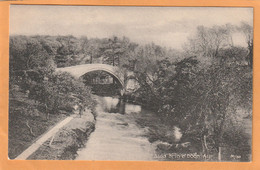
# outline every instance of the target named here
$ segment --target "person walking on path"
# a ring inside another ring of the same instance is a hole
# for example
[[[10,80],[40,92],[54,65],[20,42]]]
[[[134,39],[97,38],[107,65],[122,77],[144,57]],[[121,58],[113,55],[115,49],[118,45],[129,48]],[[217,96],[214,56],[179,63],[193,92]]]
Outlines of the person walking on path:
[[[46,120],[49,120],[49,110],[46,103],[44,104],[44,108],[46,116]]]
[[[83,109],[84,110],[83,104],[79,104],[79,112],[80,118],[83,113]]]

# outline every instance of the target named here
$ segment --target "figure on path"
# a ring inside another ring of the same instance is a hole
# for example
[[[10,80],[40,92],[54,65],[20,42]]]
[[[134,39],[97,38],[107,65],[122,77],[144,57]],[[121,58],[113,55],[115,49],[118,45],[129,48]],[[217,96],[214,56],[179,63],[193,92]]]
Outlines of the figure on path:
[[[83,113],[83,109],[84,110],[83,104],[79,104],[79,112],[80,118]]]

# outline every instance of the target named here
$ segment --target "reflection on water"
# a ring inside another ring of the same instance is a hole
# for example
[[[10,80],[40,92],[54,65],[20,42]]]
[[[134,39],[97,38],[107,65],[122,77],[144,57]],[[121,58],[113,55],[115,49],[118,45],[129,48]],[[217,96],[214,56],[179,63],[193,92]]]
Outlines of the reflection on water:
[[[135,114],[142,114],[141,106],[129,104],[122,101],[116,98],[106,97],[96,97],[98,102],[97,111],[98,113],[95,131],[91,135],[89,139],[86,144],[86,147],[78,151],[78,155],[77,160],[154,160],[155,148],[148,140],[144,135],[148,129],[138,127],[135,120]]]
[[[98,111],[112,112],[110,111],[114,109],[115,109],[119,102],[119,99],[118,98],[106,97],[102,97],[96,96],[96,98],[98,102],[98,107],[97,105],[98,109],[97,107]]]
[[[140,113],[141,111],[141,106],[139,105],[135,105],[124,102],[124,101],[117,98],[107,97],[100,97],[96,96],[96,100],[97,99],[99,104],[98,107],[98,111],[104,111],[110,113],[118,113],[123,114],[136,113]]]
[[[141,106],[137,105],[128,104],[126,105],[125,106],[125,110],[127,111],[125,111],[127,114],[132,113],[140,113],[141,111]]]

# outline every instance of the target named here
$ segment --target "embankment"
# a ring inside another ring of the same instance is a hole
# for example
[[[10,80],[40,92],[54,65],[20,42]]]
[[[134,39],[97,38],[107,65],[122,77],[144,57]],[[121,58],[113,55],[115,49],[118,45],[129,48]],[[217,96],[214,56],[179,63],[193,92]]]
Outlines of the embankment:
[[[90,110],[86,109],[82,115],[81,117],[78,115],[66,125],[57,132],[54,136],[49,139],[35,152],[27,159],[32,160],[74,160],[77,155],[77,150],[82,147],[83,147],[91,133],[94,131],[95,127],[95,120],[93,115]]]
[[[14,159],[41,137],[45,133],[52,128],[59,122],[65,119],[69,114],[50,114],[48,121],[46,118],[46,114],[42,106],[37,102],[28,98],[29,97],[20,92],[16,92],[16,98],[10,98],[9,105],[9,116],[8,139],[8,153],[9,159]]]

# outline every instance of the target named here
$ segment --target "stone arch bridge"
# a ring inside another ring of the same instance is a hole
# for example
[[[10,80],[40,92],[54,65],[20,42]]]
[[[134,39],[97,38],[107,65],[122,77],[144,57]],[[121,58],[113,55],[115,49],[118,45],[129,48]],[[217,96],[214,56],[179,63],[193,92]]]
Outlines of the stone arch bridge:
[[[124,71],[121,69],[119,67],[106,64],[85,64],[81,65],[71,66],[69,67],[57,68],[56,71],[67,72],[74,76],[78,78],[90,72],[97,71],[104,71],[108,73],[115,78],[116,78],[121,85],[122,86],[121,95],[123,95],[125,91],[127,82],[127,77],[133,73],[129,72],[126,72],[126,78],[124,75]]]

